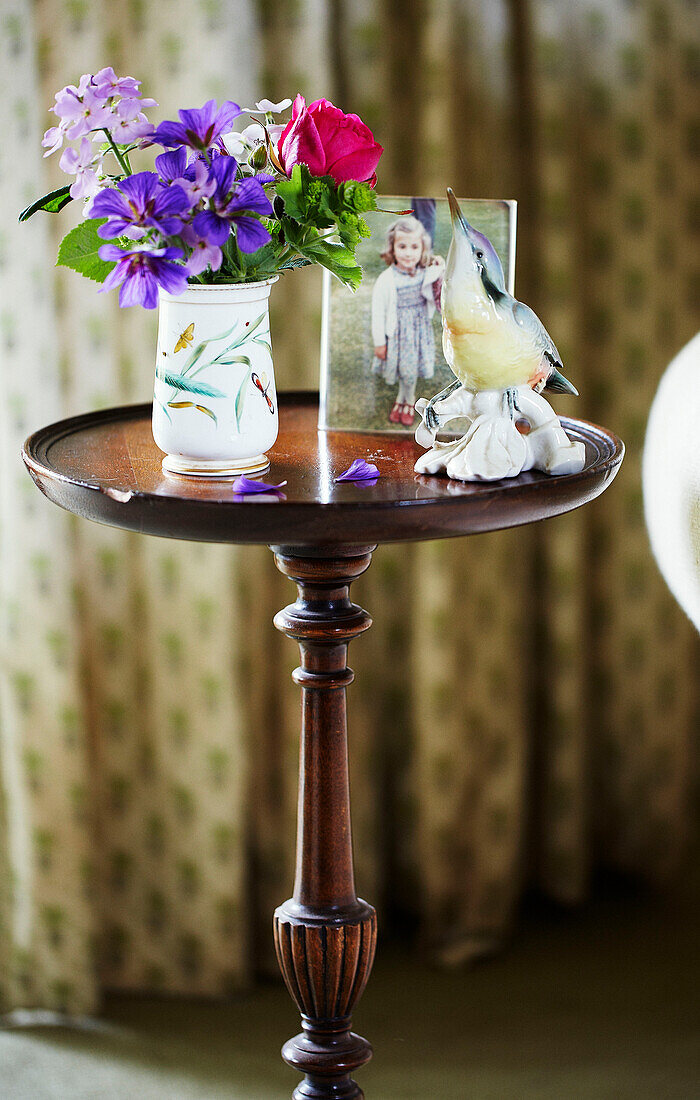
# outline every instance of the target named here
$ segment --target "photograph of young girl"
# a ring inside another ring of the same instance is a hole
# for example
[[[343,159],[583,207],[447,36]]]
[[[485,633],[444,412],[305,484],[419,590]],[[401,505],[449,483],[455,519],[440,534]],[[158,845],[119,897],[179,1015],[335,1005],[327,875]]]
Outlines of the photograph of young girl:
[[[447,200],[422,197],[378,196],[379,211],[366,215],[372,234],[357,248],[357,260],[363,270],[363,281],[355,295],[325,274],[321,366],[320,428],[411,433],[416,425],[415,402],[420,397],[429,397],[453,379],[442,353],[440,298],[446,257],[451,238],[451,223]],[[459,200],[468,220],[490,238],[502,261],[507,284],[512,285],[515,241],[515,202],[493,200]]]
[[[371,325],[374,350],[373,371],[380,376],[389,387],[396,387],[395,401],[388,415],[389,423],[412,427],[415,414],[416,390],[419,378],[432,379],[435,371],[435,339],[432,322],[435,311],[439,311],[444,258],[433,254],[430,234],[419,218],[410,215],[398,217],[389,227],[381,257],[388,266],[376,279],[372,292]]]

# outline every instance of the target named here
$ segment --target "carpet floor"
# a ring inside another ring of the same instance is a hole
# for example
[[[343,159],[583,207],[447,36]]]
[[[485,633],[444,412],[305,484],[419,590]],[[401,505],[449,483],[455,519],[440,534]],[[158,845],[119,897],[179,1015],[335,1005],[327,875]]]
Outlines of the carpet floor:
[[[376,1056],[357,1076],[370,1100],[645,1100],[692,1100],[700,1097],[700,954],[698,927],[700,888],[653,898],[615,886],[582,911],[532,910],[518,929],[517,937],[499,956],[468,969],[439,971],[394,944],[381,945],[375,969],[355,1017],[355,1028],[372,1040]],[[222,1005],[120,995],[107,996],[101,1017],[74,1027],[11,1026],[0,1033],[0,1097],[12,1100],[288,1100],[298,1077],[278,1059],[280,1043],[298,1030],[296,1014],[283,987],[270,984]]]

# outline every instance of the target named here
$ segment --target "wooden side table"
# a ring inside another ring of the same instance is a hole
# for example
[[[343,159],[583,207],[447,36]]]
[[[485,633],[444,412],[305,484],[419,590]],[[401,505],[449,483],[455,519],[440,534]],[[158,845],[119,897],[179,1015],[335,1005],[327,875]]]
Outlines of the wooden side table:
[[[317,394],[299,393],[280,397],[281,431],[271,456],[270,483],[287,480],[284,500],[233,497],[230,482],[202,482],[165,476],[150,428],[151,406],[116,408],[65,420],[32,434],[22,453],[32,478],[50,500],[85,518],[153,535],[202,541],[268,544],[279,569],[297,584],[298,599],[275,616],[275,626],[300,644],[301,665],[292,675],[303,691],[296,876],[293,897],[278,908],[274,917],[274,935],[281,971],[302,1016],[302,1032],[283,1046],[283,1058],[305,1076],[294,1093],[296,1100],[356,1100],[364,1095],[351,1075],[372,1057],[370,1043],[351,1031],[351,1014],[364,988],[372,966],[376,941],[376,915],[372,906],[357,897],[354,884],[349,799],[345,690],[354,677],[347,665],[347,644],[372,625],[368,613],[349,600],[349,584],[368,568],[376,543],[439,538],[489,531],[543,519],[576,508],[600,494],[614,479],[624,454],[623,443],[607,430],[577,420],[563,420],[571,437],[585,442],[587,461],[582,473],[554,478],[533,472],[499,483],[466,484],[413,474],[413,465],[420,450],[410,437],[317,431]],[[382,475],[374,487],[333,481],[357,457],[373,459]]]

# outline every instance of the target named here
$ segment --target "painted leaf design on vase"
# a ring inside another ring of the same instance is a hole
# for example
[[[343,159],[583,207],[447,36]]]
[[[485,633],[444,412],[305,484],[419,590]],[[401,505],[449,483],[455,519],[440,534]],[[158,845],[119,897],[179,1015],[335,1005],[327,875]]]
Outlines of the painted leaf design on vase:
[[[269,332],[259,332],[260,328],[267,314],[263,312],[250,322],[246,322],[243,331],[229,344],[212,358],[200,363],[205,352],[210,345],[229,338],[237,328],[237,324],[221,334],[202,341],[195,346],[189,359],[179,375],[163,370],[159,362],[156,371],[157,378],[173,388],[173,393],[165,405],[159,402],[169,419],[168,409],[178,410],[193,409],[207,415],[216,425],[218,421],[213,409],[196,402],[177,399],[179,393],[183,392],[213,398],[226,398],[226,393],[202,382],[192,380],[203,371],[212,366],[230,366],[243,364],[246,368],[235,396],[234,407],[237,427],[239,431],[249,382],[252,374],[251,359],[242,351],[250,343],[265,347],[270,353]],[[185,347],[193,339],[194,327],[194,321],[181,334],[175,346],[174,353]]]
[[[168,401],[168,407],[174,409],[178,409],[193,408],[207,415],[216,423],[218,423],[217,418],[213,411],[205,406],[189,401],[178,401],[180,402]]]
[[[161,379],[168,385],[172,386],[179,390],[186,392],[203,396],[218,398],[222,398],[226,396],[223,391],[217,388],[201,382],[193,382],[184,375],[174,374],[170,372],[164,372]]]

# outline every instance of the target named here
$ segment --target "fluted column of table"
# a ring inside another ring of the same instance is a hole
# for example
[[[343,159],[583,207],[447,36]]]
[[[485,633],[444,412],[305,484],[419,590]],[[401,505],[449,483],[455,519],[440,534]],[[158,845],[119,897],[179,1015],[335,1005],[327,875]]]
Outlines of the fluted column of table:
[[[375,909],[355,895],[348,773],[346,690],[354,676],[347,664],[348,643],[371,626],[370,615],[349,599],[349,584],[369,566],[373,547],[339,549],[331,557],[278,549],[274,554],[278,568],[297,583],[298,599],[275,617],[275,626],[300,644],[301,664],[292,675],[302,690],[302,716],[296,874],[293,897],[277,909],[274,919],[275,946],[285,982],[302,1015],[302,1032],[283,1046],[284,1060],[306,1076],[294,1093],[295,1100],[357,1100],[365,1095],[350,1076],[371,1058],[371,1044],[351,1031],[351,1014],[367,982],[374,958],[377,930]]]

